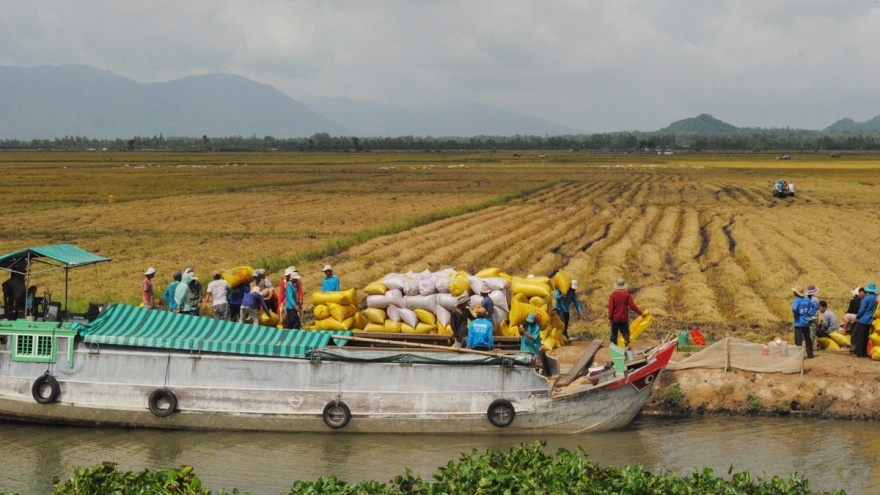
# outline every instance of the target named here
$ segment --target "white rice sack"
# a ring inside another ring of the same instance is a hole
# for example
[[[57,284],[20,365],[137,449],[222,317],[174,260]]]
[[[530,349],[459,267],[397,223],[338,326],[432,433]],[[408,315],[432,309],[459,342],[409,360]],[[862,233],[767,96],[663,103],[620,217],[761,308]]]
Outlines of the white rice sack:
[[[382,281],[386,288],[390,290],[402,290],[405,281],[401,275],[395,274],[388,274]]]
[[[444,327],[450,324],[451,318],[451,312],[438,304],[435,310],[435,314],[438,322]]]
[[[404,277],[407,277],[411,279],[415,279],[416,274],[411,270],[404,274]]]
[[[448,311],[454,310],[458,303],[459,297],[454,296],[448,293],[442,293],[436,295],[436,299],[437,307],[445,309]]]
[[[488,295],[493,302],[497,313],[497,309],[502,309],[505,311],[509,311],[509,305],[508,301],[506,297],[505,291],[501,290],[494,290]]]
[[[407,309],[400,308],[399,310],[400,314],[401,320],[409,325],[414,328],[416,327],[419,322],[418,316],[414,311]]]
[[[388,319],[393,321],[398,322],[402,321],[402,317],[401,315],[400,308],[396,306],[391,305],[387,307],[386,312]]]
[[[404,307],[411,310],[418,309],[423,309],[434,313],[437,305],[437,295],[432,295],[428,296],[409,296],[404,298]]]
[[[428,280],[432,278],[432,273],[427,269],[422,272],[418,273],[414,278],[417,280]]]
[[[484,283],[492,290],[502,290],[506,289],[510,287],[510,283],[505,278],[501,277],[494,277],[490,278],[483,279]]]
[[[407,296],[415,296],[419,295],[419,282],[416,280],[406,280],[404,283],[403,294]]]
[[[471,294],[480,294],[481,289],[485,284],[484,280],[475,276],[469,276],[468,278],[470,282],[470,290]]]
[[[452,280],[451,278],[444,276],[435,279],[435,288],[438,293],[448,294],[450,291],[449,287]]]
[[[391,305],[403,307],[404,303],[402,291],[394,289],[396,290],[387,290],[384,295],[371,295],[367,296],[366,302],[368,308],[379,308],[384,309]]]
[[[482,296],[477,294],[477,295],[470,296],[469,308],[476,308],[477,306],[481,306],[482,304],[483,297]]]
[[[434,274],[439,277],[449,277],[453,274],[457,273],[456,269],[451,268],[447,268],[445,269],[434,273]]]
[[[496,307],[494,311],[493,320],[493,324],[495,328],[498,328],[502,321],[508,318],[508,311]]]
[[[437,292],[436,287],[434,283],[431,279],[424,279],[419,281],[418,285],[419,287],[419,295],[426,296],[434,294]]]

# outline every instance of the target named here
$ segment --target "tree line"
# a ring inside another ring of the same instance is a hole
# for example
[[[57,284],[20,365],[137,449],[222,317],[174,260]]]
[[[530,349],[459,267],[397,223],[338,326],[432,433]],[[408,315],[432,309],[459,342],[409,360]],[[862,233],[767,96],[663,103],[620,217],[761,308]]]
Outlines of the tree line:
[[[306,138],[245,137],[239,136],[194,138],[190,137],[138,136],[127,139],[92,139],[76,136],[51,139],[16,140],[12,139],[0,140],[0,150],[95,151],[105,150],[118,151],[151,150],[190,152],[219,151],[307,151],[340,152],[398,151],[554,150],[627,151],[635,152],[662,149],[686,151],[820,151],[829,150],[852,151],[880,151],[880,133],[855,134],[783,129],[770,129],[730,134],[676,134],[629,132],[602,133],[582,135],[542,136],[526,135],[500,136],[450,137],[435,138],[430,136],[364,137],[331,136],[326,133],[318,133]]]

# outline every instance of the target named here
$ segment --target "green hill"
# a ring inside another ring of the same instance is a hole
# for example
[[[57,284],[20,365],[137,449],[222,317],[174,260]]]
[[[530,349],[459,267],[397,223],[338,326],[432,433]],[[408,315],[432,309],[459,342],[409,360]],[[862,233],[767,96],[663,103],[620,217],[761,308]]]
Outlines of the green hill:
[[[880,132],[880,115],[864,122],[857,122],[848,118],[841,119],[830,126],[824,129],[824,132],[839,132],[852,133],[875,132]]]
[[[679,120],[660,130],[656,133],[669,134],[688,134],[711,135],[738,133],[741,129],[737,127],[719,120],[708,114],[702,114],[696,117]]]

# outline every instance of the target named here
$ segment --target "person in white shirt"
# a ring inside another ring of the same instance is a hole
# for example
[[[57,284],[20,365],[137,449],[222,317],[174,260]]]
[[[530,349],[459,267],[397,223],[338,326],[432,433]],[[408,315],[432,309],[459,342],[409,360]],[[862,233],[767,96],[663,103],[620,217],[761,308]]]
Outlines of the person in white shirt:
[[[227,296],[231,288],[227,281],[223,279],[219,270],[213,272],[213,281],[208,284],[207,290],[204,301],[204,305],[207,306],[208,299],[212,298],[212,315],[214,319],[228,321],[230,318],[229,306]]]

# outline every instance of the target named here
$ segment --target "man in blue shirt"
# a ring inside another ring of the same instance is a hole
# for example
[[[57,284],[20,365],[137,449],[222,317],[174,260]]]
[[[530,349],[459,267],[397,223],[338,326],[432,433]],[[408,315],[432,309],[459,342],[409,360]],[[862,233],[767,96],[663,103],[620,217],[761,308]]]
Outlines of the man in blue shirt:
[[[856,326],[851,338],[851,353],[857,357],[867,357],[867,347],[868,337],[871,331],[874,319],[873,316],[878,306],[878,289],[875,283],[871,281],[863,290],[867,293],[862,300],[859,311],[856,316]]]
[[[520,325],[518,330],[522,337],[521,344],[521,350],[526,351],[533,355],[538,355],[541,351],[540,328],[537,322],[536,314],[533,312],[528,314],[524,325]]]
[[[809,320],[818,313],[818,305],[808,298],[802,288],[798,287],[792,289],[796,297],[793,303],[792,308],[794,319],[795,341],[797,346],[803,345],[808,358],[813,358],[813,348],[809,328]]]
[[[259,326],[260,322],[259,312],[261,308],[266,314],[271,313],[258,287],[254,287],[249,293],[244,296],[240,310],[240,317],[239,322],[243,324],[248,316],[251,316],[253,326]]]
[[[231,321],[239,321],[241,312],[240,309],[245,295],[251,292],[250,283],[243,283],[231,288],[229,292],[228,299],[230,318]]]
[[[486,319],[487,314],[485,308],[479,307],[476,312],[477,319],[471,322],[468,331],[468,337],[467,348],[475,350],[481,350],[485,351],[494,349],[494,341],[492,333],[492,322]]]
[[[567,330],[569,326],[570,316],[570,311],[572,304],[578,312],[580,318],[583,319],[583,311],[576,294],[576,290],[578,286],[577,280],[572,280],[570,290],[564,294],[557,288],[555,291],[555,297],[556,303],[555,308],[558,312],[564,324],[563,334],[567,341],[569,340]]]
[[[179,271],[175,271],[173,274],[173,281],[167,288],[164,292],[163,295],[164,300],[167,301],[169,311],[174,312],[177,310],[178,306],[177,302],[175,300],[175,292],[178,285],[182,279],[182,273]]]
[[[298,301],[297,289],[295,280],[300,279],[300,275],[289,268],[285,272],[285,278],[289,281],[285,285],[284,306],[285,310],[284,329],[296,329],[301,327],[301,322],[299,314],[300,308]]]
[[[491,322],[494,321],[494,302],[490,296],[491,291],[489,287],[485,285],[483,285],[480,290],[481,295],[483,298],[481,302],[481,306],[486,309],[486,316],[487,320]]]
[[[322,281],[322,292],[331,292],[340,291],[340,281],[337,276],[333,275],[332,268],[330,265],[325,265],[323,270],[325,277]]]

